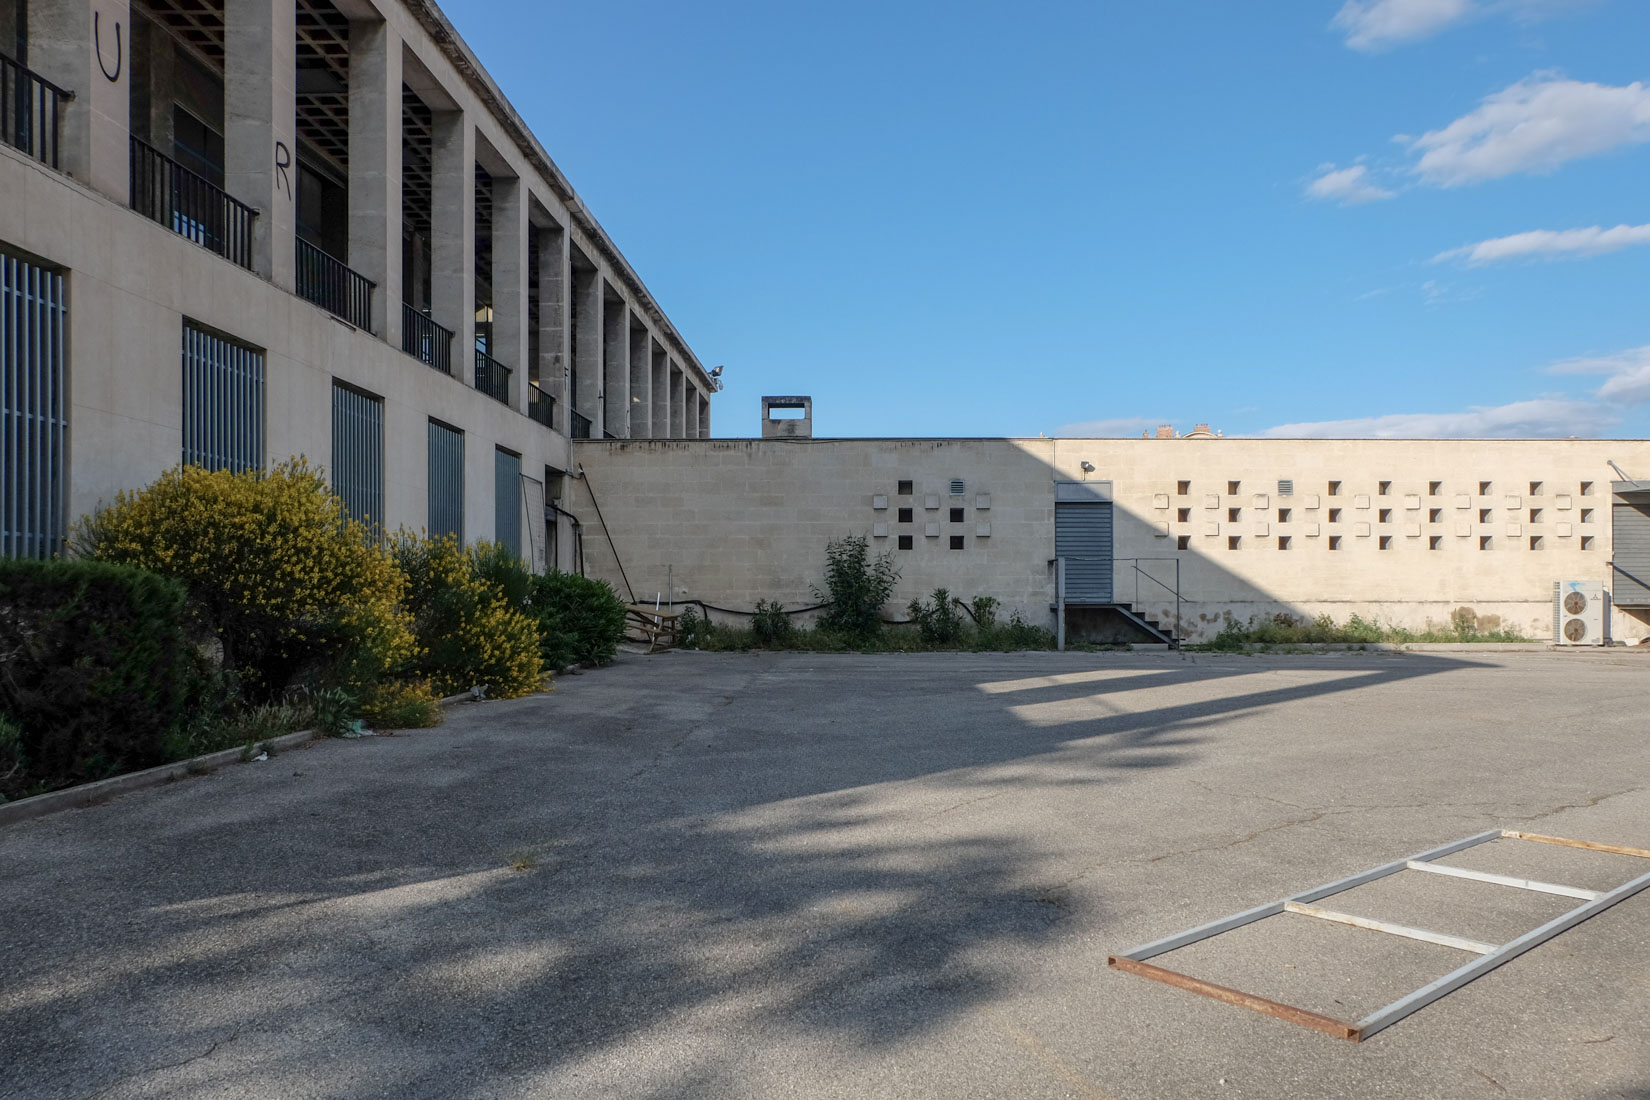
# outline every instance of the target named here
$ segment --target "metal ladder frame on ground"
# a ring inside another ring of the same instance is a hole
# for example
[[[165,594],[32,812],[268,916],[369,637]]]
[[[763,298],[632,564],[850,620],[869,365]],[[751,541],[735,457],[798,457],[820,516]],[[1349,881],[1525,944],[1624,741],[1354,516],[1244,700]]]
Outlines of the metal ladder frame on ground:
[[[1628,897],[1650,887],[1650,873],[1644,874],[1605,892],[1546,883],[1433,863],[1439,858],[1496,839],[1511,838],[1649,859],[1649,850],[1506,830],[1494,830],[1478,834],[1193,928],[1108,958],[1109,966],[1354,1041],[1361,1041],[1474,979]],[[1473,952],[1480,957],[1352,1024],[1149,964],[1145,960],[1286,911]],[[1310,903],[1405,870],[1415,870],[1585,900],[1583,904],[1500,946],[1451,935],[1318,908]]]

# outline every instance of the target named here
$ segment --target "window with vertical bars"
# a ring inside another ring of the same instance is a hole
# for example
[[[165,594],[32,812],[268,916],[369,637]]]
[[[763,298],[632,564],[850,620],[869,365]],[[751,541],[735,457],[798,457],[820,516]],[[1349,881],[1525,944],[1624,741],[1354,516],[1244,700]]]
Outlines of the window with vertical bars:
[[[332,486],[354,518],[378,527],[383,523],[384,469],[383,400],[335,381],[333,386],[332,447]]]
[[[495,449],[495,540],[519,556],[521,552],[521,516],[522,508],[521,459],[519,455],[502,449]]]
[[[264,468],[264,353],[184,318],[182,334],[183,462],[213,470],[226,469],[237,472]]]
[[[432,536],[451,535],[463,542],[464,499],[464,436],[462,432],[432,419],[428,424],[428,533]]]
[[[65,356],[66,306],[63,274],[0,250],[0,556],[43,558],[62,550],[64,534],[66,429]]]

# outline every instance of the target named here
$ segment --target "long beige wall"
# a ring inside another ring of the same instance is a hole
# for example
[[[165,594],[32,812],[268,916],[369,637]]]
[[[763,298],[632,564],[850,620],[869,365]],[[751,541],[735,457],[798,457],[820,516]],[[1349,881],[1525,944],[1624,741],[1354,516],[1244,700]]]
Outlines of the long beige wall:
[[[1117,599],[1134,603],[1134,559],[1179,559],[1185,634],[1209,637],[1227,616],[1328,614],[1343,623],[1351,614],[1416,629],[1445,624],[1460,606],[1537,639],[1550,636],[1553,581],[1609,581],[1611,459],[1630,470],[1650,469],[1650,441],[1129,440],[729,440],[696,442],[594,441],[573,447],[587,480],[570,484],[570,506],[584,522],[587,568],[623,587],[614,551],[638,598],[652,599],[672,575],[679,596],[746,610],[759,598],[810,604],[829,538],[855,532],[893,553],[903,573],[895,605],[941,585],[964,597],[989,593],[1039,623],[1050,619],[1055,481],[1110,481],[1114,498]],[[1140,608],[1166,623],[1174,617],[1174,599],[1142,581]],[[1635,639],[1650,633],[1643,618],[1617,610],[1614,636]],[[1141,568],[1167,581],[1175,574],[1174,560],[1141,562]],[[913,507],[913,525],[897,523],[900,506]],[[900,533],[913,535],[913,550],[896,549]],[[898,496],[899,480],[914,481],[912,497]],[[963,497],[950,496],[952,478],[966,482]],[[612,543],[594,516],[592,489]],[[964,507],[964,523],[949,521],[955,506]],[[1291,495],[1279,495],[1279,480],[1293,481]]]

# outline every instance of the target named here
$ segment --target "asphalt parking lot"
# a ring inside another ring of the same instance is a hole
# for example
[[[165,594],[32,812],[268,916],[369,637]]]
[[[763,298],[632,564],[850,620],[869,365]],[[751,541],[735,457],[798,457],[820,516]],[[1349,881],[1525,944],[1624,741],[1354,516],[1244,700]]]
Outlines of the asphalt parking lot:
[[[437,730],[329,743],[0,830],[0,1094],[9,1097],[740,1097],[1527,1097],[1650,1098],[1650,891],[1627,900],[1358,1045],[1106,968],[1107,954],[1492,827],[1650,848],[1650,657],[1638,654],[1349,654],[1261,657],[1159,654],[813,656],[673,654],[624,658],[531,699],[462,706]],[[1155,961],[1339,1018],[1356,1018],[1459,965],[1459,951],[1289,914]],[[1408,872],[1335,899],[1338,908],[1481,939],[1509,939],[1572,904],[1568,899]],[[1500,839],[1452,858],[1457,864],[1602,890],[1650,869],[1650,861]]]

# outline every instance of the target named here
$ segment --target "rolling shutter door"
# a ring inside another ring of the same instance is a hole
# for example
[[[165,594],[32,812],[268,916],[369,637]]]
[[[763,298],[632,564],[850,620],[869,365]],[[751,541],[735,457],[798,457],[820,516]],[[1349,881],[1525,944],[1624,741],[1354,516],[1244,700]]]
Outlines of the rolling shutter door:
[[[1111,502],[1057,502],[1055,508],[1055,556],[1066,559],[1066,598],[1068,603],[1113,603],[1113,527]]]

